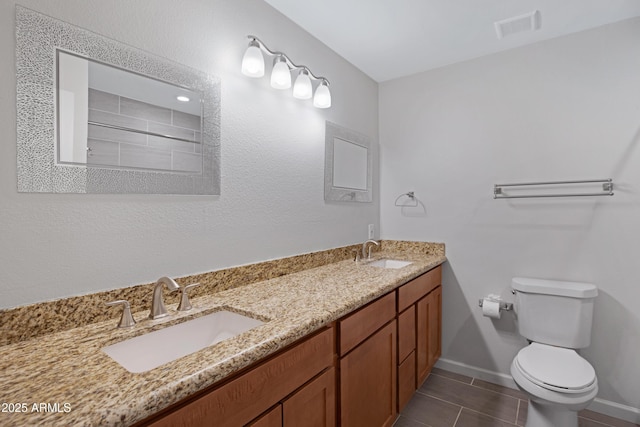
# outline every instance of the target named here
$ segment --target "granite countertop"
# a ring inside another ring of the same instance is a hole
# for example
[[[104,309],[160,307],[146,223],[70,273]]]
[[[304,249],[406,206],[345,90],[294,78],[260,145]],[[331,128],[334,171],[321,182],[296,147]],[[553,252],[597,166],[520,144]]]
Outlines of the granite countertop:
[[[130,425],[190,395],[271,354],[446,261],[443,255],[383,251],[376,256],[413,261],[411,265],[398,269],[384,269],[346,260],[197,298],[192,301],[194,309],[185,313],[176,313],[173,306],[168,306],[171,316],[154,321],[147,318],[148,311],[133,313],[138,325],[128,330],[116,329],[117,318],[0,347],[0,364],[2,375],[2,404],[0,422],[2,426],[49,425]],[[238,336],[219,343],[144,373],[134,374],[127,371],[101,351],[102,347],[190,318],[211,313],[223,309],[233,311],[262,320],[264,324]]]

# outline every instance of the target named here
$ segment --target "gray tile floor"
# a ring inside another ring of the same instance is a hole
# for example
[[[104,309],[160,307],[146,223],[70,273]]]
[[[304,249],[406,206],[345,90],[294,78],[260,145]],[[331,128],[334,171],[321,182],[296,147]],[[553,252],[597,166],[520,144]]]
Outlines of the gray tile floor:
[[[394,426],[401,427],[504,427],[524,426],[527,412],[527,401],[525,396],[519,391],[497,385],[474,378],[435,368],[401,413]],[[579,413],[579,427],[638,427],[639,425],[586,410]]]

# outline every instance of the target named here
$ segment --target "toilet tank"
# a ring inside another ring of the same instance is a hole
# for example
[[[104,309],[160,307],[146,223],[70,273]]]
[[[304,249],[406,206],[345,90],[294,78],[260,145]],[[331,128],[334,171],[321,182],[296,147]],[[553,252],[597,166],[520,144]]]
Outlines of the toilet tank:
[[[519,334],[531,341],[562,347],[576,349],[590,346],[594,298],[597,296],[597,286],[588,283],[572,282],[517,277],[512,279],[512,287],[515,292],[514,310],[517,314]]]

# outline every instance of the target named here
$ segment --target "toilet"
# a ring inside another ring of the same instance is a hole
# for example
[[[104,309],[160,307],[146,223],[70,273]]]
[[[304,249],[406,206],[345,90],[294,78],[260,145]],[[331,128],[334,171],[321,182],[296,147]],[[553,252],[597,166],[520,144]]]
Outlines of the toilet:
[[[597,395],[598,389],[596,374],[592,366],[574,350],[590,346],[593,306],[594,300],[597,295],[597,288],[594,284],[517,277],[512,279],[512,286],[515,296],[514,309],[517,317],[519,333],[531,343],[518,352],[511,365],[511,374],[517,385],[529,397],[528,412],[525,427],[578,427],[577,412],[587,407]]]

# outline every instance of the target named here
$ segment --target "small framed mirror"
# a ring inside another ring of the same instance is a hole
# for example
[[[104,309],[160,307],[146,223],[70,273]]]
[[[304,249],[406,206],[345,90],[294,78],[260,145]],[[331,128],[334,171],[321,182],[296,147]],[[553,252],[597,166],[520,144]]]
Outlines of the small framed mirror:
[[[337,202],[372,202],[372,173],[373,157],[369,138],[362,134],[327,121],[325,129],[325,200]]]
[[[220,82],[218,78],[25,8],[16,5],[17,146],[18,192],[189,194],[220,195]]]

